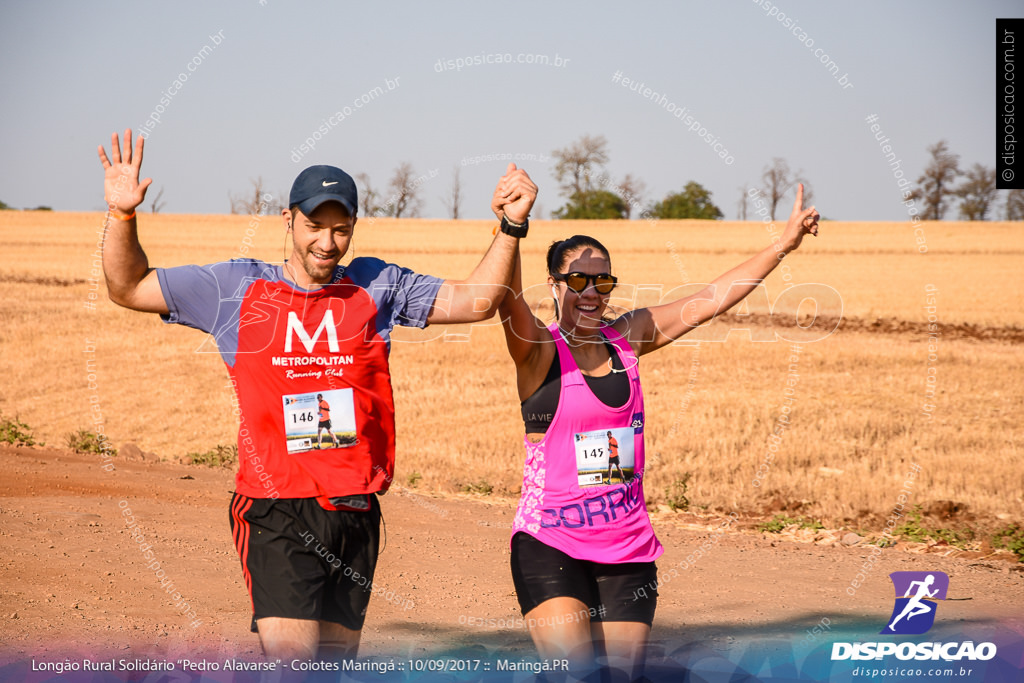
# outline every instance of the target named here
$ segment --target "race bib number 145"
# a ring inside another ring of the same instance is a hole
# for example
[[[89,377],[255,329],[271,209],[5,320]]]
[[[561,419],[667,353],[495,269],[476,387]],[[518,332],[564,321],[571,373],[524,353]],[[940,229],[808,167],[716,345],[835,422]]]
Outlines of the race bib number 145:
[[[602,429],[574,434],[574,442],[578,482],[581,487],[627,483],[633,478],[634,468],[634,427]]]

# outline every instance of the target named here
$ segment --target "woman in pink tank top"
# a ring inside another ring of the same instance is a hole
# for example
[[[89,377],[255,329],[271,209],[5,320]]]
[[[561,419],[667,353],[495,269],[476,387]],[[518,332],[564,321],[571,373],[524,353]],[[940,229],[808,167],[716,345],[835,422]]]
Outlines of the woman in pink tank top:
[[[608,251],[596,239],[579,235],[552,244],[547,254],[548,284],[555,303],[555,321],[549,325],[538,320],[522,296],[521,267],[517,260],[511,291],[500,306],[508,350],[516,365],[518,389],[523,403],[526,457],[521,498],[513,525],[512,572],[520,605],[538,651],[544,659],[569,659],[576,673],[583,676],[599,657],[603,665],[625,669],[631,680],[640,677],[657,598],[656,560],[664,550],[654,534],[645,506],[644,407],[637,357],[661,348],[741,301],[808,234],[817,235],[819,215],[813,207],[804,210],[802,184],[781,239],[718,278],[696,295],[662,305],[634,310],[612,320],[606,319],[608,297],[616,284]],[[501,219],[501,184],[491,206]]]

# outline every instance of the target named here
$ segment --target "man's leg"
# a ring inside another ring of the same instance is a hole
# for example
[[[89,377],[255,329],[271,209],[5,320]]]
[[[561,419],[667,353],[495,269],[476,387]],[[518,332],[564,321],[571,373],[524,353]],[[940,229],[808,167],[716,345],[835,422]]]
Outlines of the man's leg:
[[[268,659],[278,658],[285,662],[294,659],[306,661],[317,659],[328,661],[337,661],[343,659],[354,659],[357,655],[362,631],[352,630],[333,622],[272,617],[257,619],[257,626],[264,653]]]
[[[320,621],[326,581],[331,568],[325,565],[325,558],[334,558],[324,542],[327,535],[316,523],[317,514],[321,509],[314,500],[298,499],[254,499],[235,493],[231,505],[231,527],[256,617],[253,630],[258,633],[265,654],[271,660],[280,658],[284,662],[296,659],[304,661],[316,658],[321,637]]]
[[[319,622],[319,658],[326,661],[336,661],[355,658],[358,653],[363,623],[371,596],[379,546],[380,504],[375,495],[369,495],[370,509],[366,511],[317,511],[330,522],[331,532],[324,532],[335,540],[331,549],[337,556],[329,555],[326,559],[330,567],[324,603]]]
[[[319,657],[324,660],[333,661],[344,659],[353,659],[357,656],[361,634],[361,630],[352,630],[334,622],[319,621]]]
[[[260,640],[267,659],[279,659],[283,661],[300,660],[312,660],[316,658],[320,636],[320,622],[313,620],[295,619],[276,617],[267,617],[256,620]]]

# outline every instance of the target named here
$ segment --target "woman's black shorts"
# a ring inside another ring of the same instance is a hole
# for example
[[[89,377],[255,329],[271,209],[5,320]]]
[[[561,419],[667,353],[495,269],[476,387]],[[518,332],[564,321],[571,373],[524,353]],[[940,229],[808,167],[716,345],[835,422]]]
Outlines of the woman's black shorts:
[[[572,597],[587,605],[591,621],[625,621],[652,624],[657,602],[657,570],[655,562],[645,562],[606,564],[576,559],[543,543],[527,533],[519,532],[513,536],[511,554],[512,575],[521,609],[524,616],[546,600],[558,597]]]
[[[253,610],[252,631],[257,633],[256,620],[267,617],[329,621],[356,631],[362,628],[371,593],[379,546],[380,507],[375,495],[370,495],[370,509],[366,511],[326,510],[313,498],[289,499],[256,499],[235,493],[232,500],[230,518],[235,544],[240,556],[245,581],[251,595]]]

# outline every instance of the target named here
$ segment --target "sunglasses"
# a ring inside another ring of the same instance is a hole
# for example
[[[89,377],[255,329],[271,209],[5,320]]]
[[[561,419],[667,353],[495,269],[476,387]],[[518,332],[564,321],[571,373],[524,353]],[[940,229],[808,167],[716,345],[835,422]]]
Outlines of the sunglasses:
[[[605,295],[610,293],[615,287],[617,283],[617,278],[608,273],[602,273],[594,275],[578,272],[571,272],[563,274],[557,273],[551,275],[554,279],[565,283],[569,289],[578,294],[582,294],[589,284],[593,283],[594,289],[600,294]]]

